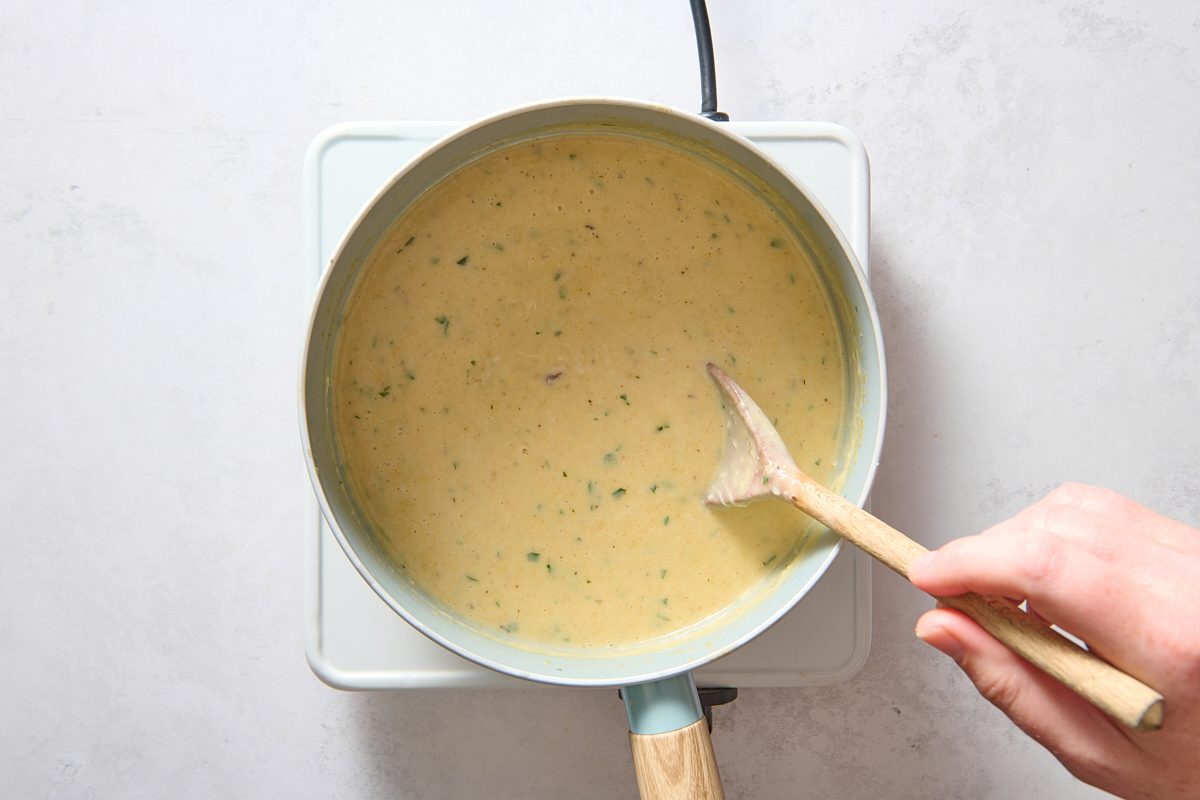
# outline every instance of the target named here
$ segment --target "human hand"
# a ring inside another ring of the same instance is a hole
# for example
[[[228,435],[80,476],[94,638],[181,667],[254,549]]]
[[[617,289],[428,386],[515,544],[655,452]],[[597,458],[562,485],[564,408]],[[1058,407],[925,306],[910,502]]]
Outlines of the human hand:
[[[1162,516],[1112,491],[1066,483],[1029,508],[977,536],[960,538],[914,561],[908,576],[916,586],[934,595],[955,595],[970,591],[1028,601],[1032,612],[1083,639],[1094,653],[1158,690],[1165,699],[1164,725],[1160,731],[1136,733],[1112,721],[1098,709],[1000,644],[965,614],[943,607],[925,613],[915,626],[918,637],[955,659],[984,696],[1054,755],[1075,777],[1125,798],[1200,798],[1200,531]]]

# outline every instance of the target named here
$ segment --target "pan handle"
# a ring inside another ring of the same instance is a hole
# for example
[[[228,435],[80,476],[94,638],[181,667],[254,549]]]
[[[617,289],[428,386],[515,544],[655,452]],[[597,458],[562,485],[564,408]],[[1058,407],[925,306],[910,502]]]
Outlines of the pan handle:
[[[621,687],[630,725],[630,740],[640,797],[644,800],[725,800],[714,751],[693,677],[690,672],[653,682]]]

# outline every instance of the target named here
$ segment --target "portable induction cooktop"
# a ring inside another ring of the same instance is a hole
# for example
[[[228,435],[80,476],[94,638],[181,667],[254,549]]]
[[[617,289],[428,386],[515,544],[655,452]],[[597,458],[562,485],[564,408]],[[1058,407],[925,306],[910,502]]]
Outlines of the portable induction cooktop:
[[[325,524],[312,490],[306,486],[307,506],[305,540],[306,653],[311,668],[326,684],[343,689],[468,688],[528,687],[529,683],[482,668],[432,643],[389,608],[360,577]],[[845,544],[820,581],[781,621],[747,645],[695,672],[699,687],[783,687],[828,684],[848,679],[864,662],[870,645],[871,621],[870,557]],[[406,163],[460,124],[440,122],[363,122],[338,125],[319,135],[309,147],[304,166],[304,274],[306,297],[311,299],[338,243],[367,201]],[[868,270],[869,216],[869,173],[866,152],[853,134],[833,124],[791,122],[727,122],[732,130],[747,137],[808,188],[841,228],[864,268]]]

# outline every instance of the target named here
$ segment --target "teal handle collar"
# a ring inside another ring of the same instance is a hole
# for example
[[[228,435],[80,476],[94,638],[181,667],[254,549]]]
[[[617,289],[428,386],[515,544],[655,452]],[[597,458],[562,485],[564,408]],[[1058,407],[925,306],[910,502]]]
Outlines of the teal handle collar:
[[[703,711],[691,672],[651,682],[622,687],[622,693],[632,733],[646,735],[659,734],[681,729],[693,724],[703,717]]]

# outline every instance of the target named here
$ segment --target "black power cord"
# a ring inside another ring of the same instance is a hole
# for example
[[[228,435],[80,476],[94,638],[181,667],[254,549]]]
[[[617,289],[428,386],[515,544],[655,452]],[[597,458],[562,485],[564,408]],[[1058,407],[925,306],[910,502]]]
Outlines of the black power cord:
[[[701,115],[713,121],[728,121],[728,115],[717,110],[716,76],[711,32],[705,0],[690,0],[696,36],[699,57],[701,84]]]

